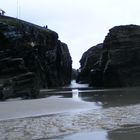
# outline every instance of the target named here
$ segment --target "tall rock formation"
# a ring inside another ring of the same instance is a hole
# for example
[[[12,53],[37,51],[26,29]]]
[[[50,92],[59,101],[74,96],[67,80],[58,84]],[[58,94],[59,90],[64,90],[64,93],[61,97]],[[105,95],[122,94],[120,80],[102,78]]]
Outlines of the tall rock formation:
[[[30,72],[34,73],[36,78],[37,84],[39,88],[49,88],[62,86],[70,83],[71,80],[72,62],[71,58],[67,45],[59,40],[58,39],[58,34],[55,32],[47,28],[36,25],[20,20],[9,17],[3,16],[1,16],[0,19],[0,67],[1,65],[0,72],[0,81],[2,82],[1,78],[2,79],[12,78],[13,76],[17,76],[24,73],[25,74],[29,72]]]
[[[103,80],[104,86],[114,87],[115,86],[139,86],[140,84],[140,64],[139,66],[140,60],[140,26],[134,25],[127,25],[125,26],[118,26],[111,29],[106,37],[104,41],[104,45],[103,46],[104,52],[102,56],[102,61],[105,60],[105,64],[102,64],[103,70]]]
[[[92,69],[91,70],[90,81],[88,81],[92,86],[103,87],[121,87],[136,86],[140,86],[140,64],[139,66],[140,60],[140,26],[134,25],[125,25],[123,26],[117,26],[109,30],[109,32],[105,38],[103,45],[102,51],[100,56],[98,65]]]
[[[103,44],[99,44],[95,46],[94,46],[89,49],[83,54],[81,59],[80,60],[80,66],[81,66],[79,70],[79,73],[77,77],[77,82],[82,83],[88,83],[90,81],[91,71],[93,69],[97,66],[100,60],[100,58],[99,60],[102,50]]]

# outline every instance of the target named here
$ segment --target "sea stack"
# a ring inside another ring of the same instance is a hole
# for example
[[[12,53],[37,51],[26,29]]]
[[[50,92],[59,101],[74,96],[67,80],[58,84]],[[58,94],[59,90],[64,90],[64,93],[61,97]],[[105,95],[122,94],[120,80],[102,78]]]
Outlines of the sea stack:
[[[91,86],[100,87],[127,87],[140,86],[140,64],[139,66],[140,60],[140,26],[136,25],[125,25],[121,26],[117,26],[110,29],[103,43],[102,49],[100,49],[100,57],[98,57],[97,63],[95,63],[95,59],[92,59],[91,64],[86,66],[86,70],[89,66],[91,67],[89,71],[90,77],[88,81],[88,82]],[[95,51],[94,50],[92,54],[89,53],[86,57],[87,60],[89,58],[88,57],[92,55],[96,56],[97,55]],[[92,63],[92,67],[90,66]]]

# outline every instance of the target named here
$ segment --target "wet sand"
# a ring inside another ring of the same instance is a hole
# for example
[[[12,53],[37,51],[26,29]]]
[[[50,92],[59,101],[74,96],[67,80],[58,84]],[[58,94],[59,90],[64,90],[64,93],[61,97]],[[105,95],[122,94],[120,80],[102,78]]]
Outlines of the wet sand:
[[[6,140],[4,139],[12,140],[16,139],[23,140],[46,140],[50,139],[57,140],[78,140],[76,139],[85,140],[90,140],[94,139],[101,140],[140,140],[140,90],[136,89],[128,90],[129,89],[111,91],[109,90],[101,91],[97,93],[91,90],[87,92],[85,91],[80,93],[75,88],[72,92],[68,93],[61,94],[58,96],[50,96],[51,92],[48,98],[37,99],[33,100],[11,100],[4,102],[0,102],[0,140]]]
[[[53,114],[62,113],[67,112],[84,110],[93,108],[94,106],[93,107],[92,103],[88,103],[83,101],[74,100],[69,98],[59,98],[62,96],[53,96],[51,97],[39,99],[29,100],[11,100],[3,102],[0,102],[0,120],[4,120],[11,119],[20,118],[37,116]]]
[[[68,136],[67,136],[63,138],[62,137],[58,139],[65,140],[140,140],[140,126],[136,126],[138,125],[134,126],[129,128],[129,125],[128,128],[123,128],[110,131],[101,130],[97,131],[89,132],[79,133]]]
[[[60,140],[76,140],[81,138],[82,135],[83,140],[91,139],[96,137],[97,139],[98,140],[125,140],[128,136],[128,140],[134,140],[130,138],[136,137],[136,139],[135,140],[140,140],[137,138],[140,138],[139,132],[140,128],[140,104],[137,105],[126,106],[120,107],[112,107],[103,109],[96,109],[84,111],[76,112],[71,112],[55,114],[36,117],[22,118],[18,119],[6,120],[0,121],[0,140],[6,140],[4,139],[13,140],[18,140],[16,139],[23,140],[43,140],[47,139]],[[119,139],[114,139],[117,137]],[[125,137],[125,139],[122,138]],[[101,139],[98,138],[103,138]]]

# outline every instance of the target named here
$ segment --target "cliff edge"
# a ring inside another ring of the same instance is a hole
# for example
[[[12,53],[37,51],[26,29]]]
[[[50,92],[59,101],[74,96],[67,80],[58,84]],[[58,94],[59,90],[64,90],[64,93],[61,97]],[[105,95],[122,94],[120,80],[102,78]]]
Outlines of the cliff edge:
[[[3,16],[1,16],[0,19],[0,67],[1,65],[0,72],[0,77],[1,85],[5,79],[10,79],[13,77],[17,77],[21,75],[29,75],[26,73],[33,73],[33,74],[36,79],[36,85],[40,88],[49,88],[62,86],[70,83],[71,80],[72,62],[71,58],[67,45],[59,40],[58,38],[58,34],[50,29],[33,24],[17,19],[9,17]]]
[[[90,74],[90,78],[88,82],[91,86],[100,87],[125,87],[140,86],[140,64],[139,66],[140,60],[140,26],[136,25],[125,25],[121,26],[116,26],[109,30],[109,32],[105,38],[105,39],[101,48],[97,59],[93,57],[93,58],[90,63],[90,65],[88,64],[85,69],[86,69],[90,66],[90,68],[88,72]],[[92,53],[91,51],[86,55],[86,59],[88,59],[92,55],[96,57],[98,53],[96,53],[97,47],[94,47],[94,49]],[[81,66],[82,70],[80,71],[84,71],[83,70],[82,64]],[[97,62],[95,65],[95,61]],[[98,49],[99,51],[99,46]]]

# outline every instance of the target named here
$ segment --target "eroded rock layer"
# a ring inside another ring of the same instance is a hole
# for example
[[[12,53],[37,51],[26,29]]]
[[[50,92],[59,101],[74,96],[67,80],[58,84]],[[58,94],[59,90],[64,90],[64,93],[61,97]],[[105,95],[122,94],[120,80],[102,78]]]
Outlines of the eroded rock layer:
[[[90,70],[90,81],[90,85],[94,86],[107,87],[122,87],[135,86],[139,86],[140,84],[140,33],[140,26],[134,25],[126,25],[122,26],[117,26],[109,30],[109,32],[105,38],[104,42],[103,43],[103,47],[101,50],[101,54],[98,60],[99,60],[97,65],[91,69]],[[93,64],[94,66],[94,60],[92,60]],[[94,55],[95,51],[94,53],[91,53]]]
[[[2,84],[3,82],[2,78],[3,79],[9,79],[13,77],[14,76],[18,76],[30,72],[34,74],[39,88],[49,88],[61,86],[65,85],[70,83],[71,79],[72,63],[71,57],[67,46],[66,44],[61,42],[58,38],[58,34],[55,32],[47,28],[32,24],[27,22],[12,18],[3,16],[1,16],[0,19],[0,80]]]

